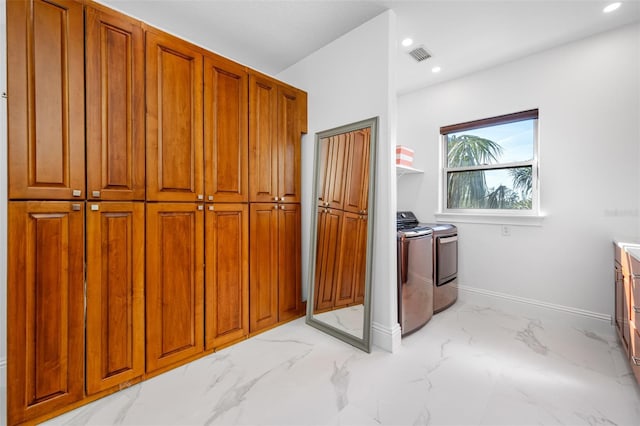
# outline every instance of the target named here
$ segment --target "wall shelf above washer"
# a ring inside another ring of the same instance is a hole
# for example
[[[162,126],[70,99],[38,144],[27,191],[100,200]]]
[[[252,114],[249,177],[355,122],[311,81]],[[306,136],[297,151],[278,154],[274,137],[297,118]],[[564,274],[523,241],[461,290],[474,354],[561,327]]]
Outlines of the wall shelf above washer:
[[[424,173],[424,171],[422,170],[411,167],[400,165],[396,165],[396,174],[398,177],[402,176],[406,174],[413,174]]]

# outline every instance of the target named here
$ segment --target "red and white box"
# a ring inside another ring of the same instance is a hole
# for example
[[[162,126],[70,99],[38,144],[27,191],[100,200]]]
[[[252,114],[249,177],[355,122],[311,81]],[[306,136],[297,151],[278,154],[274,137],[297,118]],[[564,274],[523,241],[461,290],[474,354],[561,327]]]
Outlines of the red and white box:
[[[413,163],[414,154],[414,150],[402,145],[396,145],[396,165],[400,165],[410,167],[412,167]]]

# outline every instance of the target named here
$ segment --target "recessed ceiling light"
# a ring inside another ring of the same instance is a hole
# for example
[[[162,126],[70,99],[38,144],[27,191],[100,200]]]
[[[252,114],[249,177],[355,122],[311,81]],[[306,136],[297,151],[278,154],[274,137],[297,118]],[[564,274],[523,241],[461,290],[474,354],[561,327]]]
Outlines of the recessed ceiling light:
[[[413,40],[410,38],[406,38],[401,41],[402,46],[407,47],[411,46],[413,44]]]
[[[621,6],[621,2],[614,2],[616,3],[612,3],[605,7],[603,10],[604,13],[608,13],[612,12],[616,10]]]
[[[435,73],[439,73],[441,71],[441,67],[440,66],[436,66],[432,68],[432,72]]]

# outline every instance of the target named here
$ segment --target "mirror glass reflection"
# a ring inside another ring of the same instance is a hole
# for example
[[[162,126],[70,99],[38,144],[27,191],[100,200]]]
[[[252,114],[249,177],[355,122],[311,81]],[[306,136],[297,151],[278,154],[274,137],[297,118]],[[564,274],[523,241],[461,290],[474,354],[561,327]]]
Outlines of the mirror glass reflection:
[[[375,153],[377,130],[377,117],[316,134],[315,191],[313,210],[314,235],[311,241],[310,278],[311,285],[308,304],[307,323],[321,329],[366,351],[370,351],[370,281],[373,216]]]

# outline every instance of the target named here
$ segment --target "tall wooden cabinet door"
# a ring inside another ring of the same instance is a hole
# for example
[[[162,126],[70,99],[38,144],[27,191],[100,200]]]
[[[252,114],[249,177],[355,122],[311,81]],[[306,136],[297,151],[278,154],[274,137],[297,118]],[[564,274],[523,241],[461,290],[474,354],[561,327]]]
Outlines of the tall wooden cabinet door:
[[[370,128],[350,132],[349,137],[349,144],[347,165],[346,169],[347,173],[345,193],[344,209],[356,213],[366,214],[368,206],[369,178],[369,157],[370,135]]]
[[[204,117],[205,193],[207,202],[248,202],[248,78],[246,68],[223,58],[207,55],[204,59]]]
[[[276,83],[272,80],[258,75],[250,74],[249,81],[249,202],[273,202],[279,200],[278,185],[278,145],[277,141],[278,135],[277,117],[278,103],[278,91]]]
[[[344,212],[340,238],[340,255],[338,264],[337,283],[335,287],[335,306],[346,306],[354,303],[357,289],[357,282],[360,276],[360,264],[358,260],[358,253],[360,242],[358,235],[361,216],[350,212]]]
[[[273,203],[256,203],[250,205],[250,251],[249,255],[250,263],[250,291],[249,295],[250,305],[250,331],[253,332],[278,323],[278,205]]]
[[[7,47],[9,199],[66,199],[85,198],[84,106],[84,49],[83,4],[72,0],[25,0],[7,2]]]
[[[16,424],[45,414],[68,405],[83,398],[84,380],[84,282],[83,278],[84,248],[84,203],[54,202],[9,202],[8,223],[8,286],[7,290],[8,356],[7,404],[9,424]]]
[[[279,201],[289,203],[300,203],[300,185],[301,178],[300,163],[301,155],[300,104],[302,101],[299,91],[280,86],[278,89],[278,191]]]
[[[195,201],[204,199],[203,184],[203,108],[202,104],[203,66],[202,54],[194,47],[181,40],[168,35],[146,31],[146,102],[147,200],[156,201]]]
[[[88,395],[113,387],[140,376],[144,373],[144,228],[144,202],[101,202],[88,203],[86,223],[87,229],[86,245],[87,259],[86,279],[87,307],[86,319],[87,351],[86,386]]]
[[[347,134],[334,135],[330,140],[329,162],[328,175],[329,173],[328,182],[327,200],[326,206],[335,209],[343,209],[345,188],[347,173],[346,175],[348,139]]]
[[[366,277],[367,255],[368,225],[368,215],[361,215],[358,228],[357,238],[359,242],[355,258],[355,261],[358,266],[358,273],[356,276],[356,282],[355,303],[358,304],[364,303],[366,288]]]
[[[278,321],[285,321],[299,315],[301,306],[301,219],[300,204],[280,204],[278,216]]]
[[[212,204],[206,206],[205,241],[206,264],[205,283],[205,320],[206,348],[211,349],[230,343],[248,335],[249,329],[249,217],[247,204]]]
[[[144,73],[144,41],[142,29],[139,23],[123,15],[87,6],[86,11],[86,92],[87,162],[90,166],[87,170],[87,198],[107,200],[145,200]]]
[[[203,351],[204,329],[203,305],[204,217],[201,205],[189,203],[147,203],[146,226],[146,338],[146,366],[147,372],[165,367],[195,355]]]
[[[325,208],[318,208],[317,248],[314,290],[314,311],[316,313],[328,310],[334,307],[335,288],[337,284],[338,274],[338,262],[340,254],[340,245],[341,229],[343,212],[340,210],[332,210]]]

